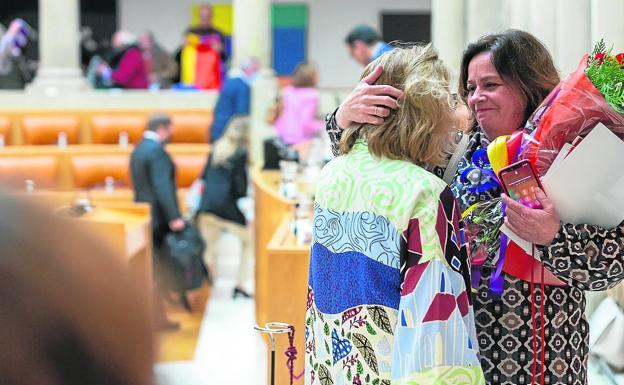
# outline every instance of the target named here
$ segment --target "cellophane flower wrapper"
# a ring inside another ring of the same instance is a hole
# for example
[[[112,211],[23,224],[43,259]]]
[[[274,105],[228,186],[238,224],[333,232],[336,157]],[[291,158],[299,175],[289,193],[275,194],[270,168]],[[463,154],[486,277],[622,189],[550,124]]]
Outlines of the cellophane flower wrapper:
[[[504,220],[502,209],[502,198],[495,198],[493,199],[476,203],[464,217],[464,221],[466,225],[466,231],[471,251],[472,265],[482,265],[488,257],[495,255],[500,246],[500,229]]]
[[[588,75],[599,75],[607,69],[607,64],[613,68],[618,61],[606,53],[602,60],[596,60],[596,50],[592,59],[588,60],[589,55],[585,55],[578,66],[577,70],[567,76],[546,98],[528,120],[526,127],[531,133],[532,140],[525,143],[520,150],[519,159],[528,159],[534,166],[540,175],[545,175],[562,147],[567,143],[572,143],[577,136],[585,137],[598,123],[602,123],[615,133],[624,137],[624,117],[619,113],[624,111],[624,106],[618,104],[622,99],[612,101],[610,105],[601,91],[611,89],[617,93],[618,82],[621,90],[622,82],[618,79],[620,71],[624,81],[624,70],[617,63],[611,72],[616,76],[594,76],[591,81]],[[592,80],[599,85],[601,90],[595,86]]]

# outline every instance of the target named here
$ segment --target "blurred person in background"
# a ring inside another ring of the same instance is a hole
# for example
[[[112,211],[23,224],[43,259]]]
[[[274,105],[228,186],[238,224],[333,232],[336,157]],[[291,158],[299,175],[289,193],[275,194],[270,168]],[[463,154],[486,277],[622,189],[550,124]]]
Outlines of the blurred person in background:
[[[35,205],[0,193],[0,231],[3,246],[0,250],[0,364],[0,382],[4,385],[30,385],[37,384],[60,385],[152,385],[154,346],[147,289],[131,280],[126,266],[121,264],[120,256],[114,254],[94,236],[85,232],[79,222],[53,216],[51,208]]]
[[[154,270],[158,295],[156,299],[157,315],[161,317],[159,326],[165,329],[177,329],[176,324],[166,319],[161,301],[169,291],[180,291],[180,283],[176,273],[175,263],[171,257],[164,252],[164,242],[167,232],[181,231],[186,227],[177,203],[175,165],[168,153],[164,150],[164,145],[170,141],[172,133],[172,121],[166,114],[155,113],[150,116],[142,141],[134,149],[131,155],[130,162],[131,175],[135,201],[149,203],[151,207],[152,228],[153,232]],[[180,299],[186,308],[191,309],[187,297],[183,294]]]
[[[282,89],[278,105],[278,116],[275,122],[275,128],[279,136],[285,144],[291,145],[301,143],[309,140],[319,132],[323,126],[323,120],[317,119],[320,100],[319,92],[316,88],[318,81],[318,70],[313,64],[302,62],[297,65],[293,74],[292,86],[288,86]]]
[[[188,27],[184,35],[193,34],[203,37],[215,36],[217,38],[209,40],[211,47],[220,54],[222,62],[225,63],[228,58],[225,49],[225,41],[223,33],[219,30],[213,27],[212,20],[212,7],[208,4],[202,4],[199,9],[199,24],[195,27]]]
[[[88,68],[89,64],[93,58],[97,55],[100,49],[98,42],[94,39],[92,27],[88,26],[82,26],[80,30],[80,45],[81,53],[80,57],[81,61],[81,66],[84,71]]]
[[[349,32],[349,33],[345,39],[350,55],[355,61],[364,66],[368,64],[379,57],[384,53],[392,50],[392,46],[382,40],[382,38],[378,31],[367,25],[359,25]]]
[[[258,59],[254,58],[248,58],[243,63],[239,74],[227,78],[218,98],[214,111],[214,120],[210,132],[211,142],[215,142],[223,133],[231,118],[236,115],[249,115],[250,111],[251,95],[251,85],[257,78],[258,73],[260,69],[260,63]]]
[[[187,27],[184,33],[180,49],[175,53],[175,60],[179,69],[175,82],[179,82],[185,86],[200,89],[220,89],[225,72],[226,64],[228,58],[225,47],[225,39],[223,33],[212,25],[213,16],[211,4],[202,4],[199,8],[199,25]]]
[[[148,89],[148,76],[143,59],[143,55],[137,44],[137,40],[135,36],[129,32],[121,30],[115,33],[111,39],[111,43],[113,50],[112,55],[108,63],[100,63],[98,67],[98,75],[102,77],[105,81],[115,87],[127,89]]]
[[[145,32],[138,36],[138,42],[143,54],[143,58],[147,74],[149,79],[150,87],[163,88],[169,88],[177,74],[178,66],[174,59],[166,52],[156,40],[152,32]]]
[[[239,295],[250,298],[250,294],[242,287],[247,277],[249,261],[251,254],[251,238],[245,217],[236,202],[247,195],[247,177],[249,117],[245,116],[236,116],[230,119],[224,134],[214,144],[201,177],[203,184],[203,191],[199,207],[197,218],[198,227],[206,242],[206,248],[204,252],[204,262],[213,281],[216,274],[216,262],[219,240],[224,230],[238,237],[242,245],[242,255],[235,287],[233,291],[234,299]]]
[[[34,76],[34,72],[30,69],[27,61],[23,54],[23,50],[29,39],[35,38],[35,33],[29,25],[24,21],[20,19],[14,19],[9,25],[7,29],[0,25],[0,89],[23,89],[26,83],[30,82]]]

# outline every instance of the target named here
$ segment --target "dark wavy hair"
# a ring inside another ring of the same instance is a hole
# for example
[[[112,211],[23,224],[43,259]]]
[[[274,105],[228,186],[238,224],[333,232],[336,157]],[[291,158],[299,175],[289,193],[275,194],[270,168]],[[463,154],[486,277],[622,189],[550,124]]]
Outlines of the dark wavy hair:
[[[482,36],[475,42],[470,44],[464,52],[461,63],[458,92],[463,101],[467,103],[468,89],[467,91],[468,68],[470,63],[474,57],[483,52],[491,52],[492,64],[503,79],[518,87],[527,100],[527,104],[524,115],[524,122],[558,83],[560,79],[552,58],[544,44],[531,34],[520,30],[510,29],[500,33]]]

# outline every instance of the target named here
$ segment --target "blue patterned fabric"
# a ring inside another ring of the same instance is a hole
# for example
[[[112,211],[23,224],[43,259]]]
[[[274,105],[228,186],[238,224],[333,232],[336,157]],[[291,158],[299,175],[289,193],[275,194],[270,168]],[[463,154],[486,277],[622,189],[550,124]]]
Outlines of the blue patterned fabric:
[[[313,242],[322,244],[332,252],[337,253],[352,251],[361,253],[376,261],[395,268],[399,268],[399,252],[401,236],[395,226],[385,218],[370,212],[351,212],[341,213],[321,207],[315,202],[314,238]]]
[[[317,298],[316,305],[318,309],[324,313],[335,314],[361,304],[377,304],[394,308],[398,308],[399,298],[400,273],[398,269],[390,267],[356,252],[334,253],[330,251],[324,246],[315,242],[312,248],[309,277],[309,283]],[[331,281],[333,285],[326,285]]]

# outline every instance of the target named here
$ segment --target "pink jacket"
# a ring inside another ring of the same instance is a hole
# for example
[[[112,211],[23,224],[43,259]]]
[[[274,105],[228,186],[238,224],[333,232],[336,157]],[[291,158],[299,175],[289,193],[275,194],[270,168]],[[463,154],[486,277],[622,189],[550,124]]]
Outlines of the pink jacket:
[[[308,140],[323,127],[323,122],[316,118],[319,106],[319,94],[316,88],[305,88],[285,87],[282,91],[282,111],[275,123],[275,128],[278,134],[286,144],[296,144]]]
[[[111,78],[116,85],[122,88],[129,89],[148,89],[148,77],[141,50],[133,46],[132,48],[128,49],[122,57],[117,68],[113,70]]]

